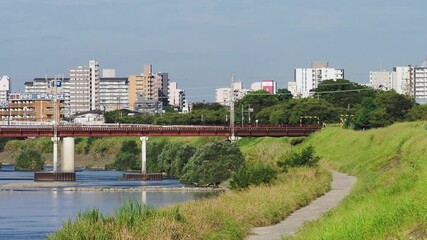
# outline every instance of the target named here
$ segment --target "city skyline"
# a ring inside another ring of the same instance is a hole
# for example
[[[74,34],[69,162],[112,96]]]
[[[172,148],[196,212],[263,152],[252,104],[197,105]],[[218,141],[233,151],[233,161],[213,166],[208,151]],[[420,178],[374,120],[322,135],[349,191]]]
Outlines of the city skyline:
[[[361,83],[369,83],[369,71],[390,69],[394,66],[419,65],[426,56],[426,32],[420,31],[422,11],[427,7],[427,3],[422,1],[361,1],[350,3],[333,0],[318,2],[288,2],[276,0],[265,2],[246,0],[227,1],[223,0],[142,1],[130,0],[117,1],[107,0],[69,0],[63,1],[45,0],[41,1],[20,0],[0,2],[2,26],[0,74],[10,76],[13,91],[23,91],[25,82],[37,77],[52,76],[60,74],[68,75],[69,69],[82,65],[93,59],[100,63],[100,69],[114,68],[118,77],[142,73],[144,64],[153,64],[155,72],[167,72],[171,81],[177,82],[191,102],[206,100],[214,101],[216,88],[229,86],[232,73],[247,86],[254,82],[270,79],[278,82],[278,88],[285,88],[288,81],[292,81],[294,68],[309,67],[311,62],[319,60],[328,61],[332,66],[346,69],[346,79]]]

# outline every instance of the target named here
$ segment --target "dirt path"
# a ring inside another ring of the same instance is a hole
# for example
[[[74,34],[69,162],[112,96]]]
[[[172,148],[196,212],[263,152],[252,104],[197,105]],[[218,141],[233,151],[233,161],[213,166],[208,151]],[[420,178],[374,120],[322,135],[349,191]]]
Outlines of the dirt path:
[[[247,240],[280,240],[282,235],[295,235],[304,222],[314,220],[320,217],[321,215],[337,205],[349,192],[352,186],[356,183],[357,179],[354,177],[338,172],[332,171],[333,177],[331,190],[324,195],[316,199],[308,205],[294,212],[278,224],[270,226],[253,228],[252,231],[253,235],[248,236]]]

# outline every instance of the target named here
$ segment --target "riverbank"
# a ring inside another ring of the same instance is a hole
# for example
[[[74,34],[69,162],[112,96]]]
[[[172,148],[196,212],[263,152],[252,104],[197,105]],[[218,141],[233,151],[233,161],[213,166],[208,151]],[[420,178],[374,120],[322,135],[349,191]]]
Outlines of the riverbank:
[[[143,191],[158,192],[224,192],[227,190],[224,188],[196,187],[174,187],[152,186],[126,187],[108,187],[103,186],[95,187],[86,187],[82,186],[81,187],[82,183],[74,182],[27,182],[23,183],[18,183],[0,184],[0,191],[8,191],[31,190],[35,190],[39,189],[55,191],[93,191],[116,192],[139,192]]]
[[[279,180],[272,186],[262,186],[252,187],[247,190],[227,192],[218,196],[200,201],[193,201],[160,209],[149,209],[126,205],[117,210],[117,215],[105,216],[95,211],[89,211],[82,214],[73,221],[65,224],[62,229],[50,237],[50,239],[71,239],[77,234],[84,239],[95,239],[105,235],[112,239],[237,239],[243,239],[250,231],[250,226],[264,226],[279,222],[286,215],[307,204],[313,199],[324,194],[330,188],[331,174],[322,168],[298,168],[290,169],[288,173],[281,175]],[[123,222],[121,218],[132,219],[132,222]]]

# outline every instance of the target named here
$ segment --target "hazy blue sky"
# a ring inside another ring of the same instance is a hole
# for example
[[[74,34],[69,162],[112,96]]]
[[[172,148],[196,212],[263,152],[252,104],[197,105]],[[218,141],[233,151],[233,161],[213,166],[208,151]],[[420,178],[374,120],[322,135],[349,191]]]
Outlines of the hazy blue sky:
[[[425,27],[427,0],[361,0],[357,1],[335,0],[311,1],[271,0],[58,0],[0,0],[0,74],[12,77],[12,90],[17,91],[23,90],[23,83],[37,77],[60,74],[68,75],[68,69],[87,64],[90,59],[98,60],[101,68],[115,68],[117,76],[126,76],[142,72],[144,64],[152,63],[154,72],[168,72],[171,80],[178,82],[179,88],[185,88],[189,101],[214,100],[214,88],[229,86],[230,77],[233,72],[249,88],[250,83],[264,79],[275,79],[280,89],[286,87],[288,81],[293,79],[293,69],[299,67],[309,67],[311,62],[317,60],[328,60],[331,67],[343,67],[347,79],[358,82],[368,82],[369,71],[384,69],[411,64],[420,64],[427,55],[427,33]]]

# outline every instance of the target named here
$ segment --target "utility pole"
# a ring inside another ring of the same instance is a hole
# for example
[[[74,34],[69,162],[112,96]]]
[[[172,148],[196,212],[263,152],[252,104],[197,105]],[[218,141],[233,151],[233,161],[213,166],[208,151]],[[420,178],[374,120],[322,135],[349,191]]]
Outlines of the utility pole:
[[[251,113],[250,104],[248,104],[248,105],[248,121],[249,125],[251,122],[250,111]]]
[[[241,125],[243,128],[244,122],[244,114],[243,105],[242,103],[241,110]]]
[[[234,103],[234,85],[235,77],[233,73],[231,80],[231,84],[230,99],[230,126],[231,134],[230,139],[231,141],[235,141],[235,120]]]
[[[53,82],[54,80],[54,87],[55,87],[53,99],[54,103],[54,119],[53,121],[54,135],[52,139],[52,140],[54,144],[53,155],[54,160],[53,169],[54,172],[57,172],[58,154],[58,131],[57,127],[58,115],[57,110],[58,112],[57,99],[57,76],[55,76]]]

